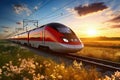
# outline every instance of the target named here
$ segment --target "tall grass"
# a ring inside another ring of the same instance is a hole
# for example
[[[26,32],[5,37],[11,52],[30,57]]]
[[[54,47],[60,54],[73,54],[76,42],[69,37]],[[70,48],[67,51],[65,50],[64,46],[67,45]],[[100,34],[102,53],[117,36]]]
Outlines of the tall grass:
[[[86,56],[93,57],[102,59],[118,62],[120,62],[120,42],[116,41],[90,41],[92,42],[86,41],[88,42],[84,42],[85,47],[83,48],[84,49],[76,54]]]
[[[65,62],[61,62],[61,64],[58,64],[51,60],[47,58],[46,58],[36,55],[23,47],[17,46],[19,45],[15,45],[8,43],[6,44],[0,44],[0,80],[104,80],[108,80],[108,78],[112,79],[113,77],[107,77],[109,76],[103,77],[102,78],[101,73],[97,72],[95,68],[91,68],[86,70],[82,64],[82,62],[73,61],[73,65],[67,66],[63,63]],[[118,78],[120,77],[119,74],[118,76],[119,72],[116,72],[114,75],[114,78]]]

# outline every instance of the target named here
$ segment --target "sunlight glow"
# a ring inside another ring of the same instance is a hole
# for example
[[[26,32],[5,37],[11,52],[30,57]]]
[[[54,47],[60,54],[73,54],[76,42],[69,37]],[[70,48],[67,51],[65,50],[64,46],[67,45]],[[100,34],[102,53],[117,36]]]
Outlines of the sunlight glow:
[[[97,30],[95,29],[88,29],[86,33],[87,33],[88,36],[96,36],[97,34]]]

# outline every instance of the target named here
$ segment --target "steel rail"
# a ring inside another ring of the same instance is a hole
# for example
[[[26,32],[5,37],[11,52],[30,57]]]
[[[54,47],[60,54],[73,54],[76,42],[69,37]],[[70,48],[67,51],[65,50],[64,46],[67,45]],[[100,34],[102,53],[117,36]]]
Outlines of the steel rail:
[[[120,71],[120,63],[110,61],[99,59],[89,57],[74,55],[76,54],[65,54],[66,57],[74,60],[81,61],[87,64],[95,65],[95,66],[104,68],[111,71]]]

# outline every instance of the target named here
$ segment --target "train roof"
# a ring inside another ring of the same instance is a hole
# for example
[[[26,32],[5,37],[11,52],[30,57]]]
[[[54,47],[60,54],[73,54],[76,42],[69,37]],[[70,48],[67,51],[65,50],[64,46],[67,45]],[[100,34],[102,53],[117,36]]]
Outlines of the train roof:
[[[68,27],[64,25],[59,23],[50,23],[46,25],[56,28],[54,27]]]
[[[41,26],[30,30],[28,31],[32,31],[37,29],[42,28],[46,26],[49,26],[53,28],[60,27],[67,27],[65,25],[58,23],[49,23],[45,25],[43,25]]]

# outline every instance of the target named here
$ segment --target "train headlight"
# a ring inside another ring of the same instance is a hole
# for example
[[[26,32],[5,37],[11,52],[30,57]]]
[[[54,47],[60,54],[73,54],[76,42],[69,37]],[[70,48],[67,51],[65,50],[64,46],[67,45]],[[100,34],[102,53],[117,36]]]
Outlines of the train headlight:
[[[63,39],[64,42],[69,42],[68,39],[64,38]]]
[[[77,42],[79,40],[75,39],[73,39]]]

